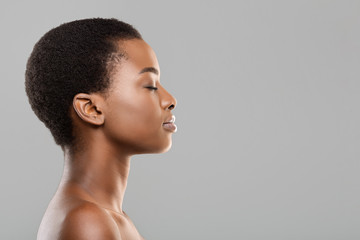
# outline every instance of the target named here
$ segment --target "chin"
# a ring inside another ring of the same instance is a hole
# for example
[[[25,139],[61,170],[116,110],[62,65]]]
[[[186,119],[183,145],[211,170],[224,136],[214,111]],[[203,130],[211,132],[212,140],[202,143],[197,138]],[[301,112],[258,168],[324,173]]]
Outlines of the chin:
[[[165,147],[161,153],[163,153],[167,152],[171,149],[172,143],[170,143],[166,148]]]
[[[138,149],[134,151],[137,152],[134,154],[156,154],[168,152],[171,149],[172,143],[171,139],[168,141],[160,143],[158,142],[159,143],[155,145],[154,146],[155,142],[153,142],[153,145],[149,146],[149,145],[145,147],[144,144],[142,147],[136,148]]]
[[[166,142],[161,146],[157,147],[159,148],[153,149],[154,150],[153,153],[165,153],[169,151],[171,149],[172,143],[171,138],[170,140]]]
[[[165,145],[158,147],[160,148],[154,149],[153,149],[152,153],[165,153],[167,152],[171,149],[172,143],[171,141]]]

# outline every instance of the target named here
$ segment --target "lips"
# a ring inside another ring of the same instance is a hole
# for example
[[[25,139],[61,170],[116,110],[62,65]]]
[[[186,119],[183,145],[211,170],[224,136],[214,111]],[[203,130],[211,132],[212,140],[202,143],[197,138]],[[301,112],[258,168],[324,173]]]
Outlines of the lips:
[[[163,126],[165,129],[171,132],[176,132],[177,130],[177,126],[173,123],[169,122],[171,123],[164,123]]]
[[[170,115],[172,116],[165,122],[162,124],[170,123],[174,123],[175,121],[175,116],[174,115]]]
[[[177,127],[174,123],[175,121],[175,117],[173,114],[170,119],[163,123],[163,127],[167,130],[171,132],[175,132],[177,131]]]

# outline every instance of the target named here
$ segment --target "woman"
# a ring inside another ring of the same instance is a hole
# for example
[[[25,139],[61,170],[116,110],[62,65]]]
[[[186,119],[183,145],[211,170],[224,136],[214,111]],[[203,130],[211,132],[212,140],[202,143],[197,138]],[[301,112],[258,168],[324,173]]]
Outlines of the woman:
[[[170,150],[172,133],[176,132],[175,118],[171,111],[176,107],[176,100],[160,83],[160,69],[155,53],[142,38],[139,32],[130,25],[119,20],[94,18],[75,21],[63,24],[47,32],[36,44],[27,63],[25,87],[32,110],[51,132],[57,145],[61,146],[64,153],[64,172],[58,188],[45,213],[39,229],[37,238],[43,240],[68,239],[106,240],[117,239],[143,239],[127,214],[123,210],[122,205],[130,168],[131,155],[149,153],[162,153]]]

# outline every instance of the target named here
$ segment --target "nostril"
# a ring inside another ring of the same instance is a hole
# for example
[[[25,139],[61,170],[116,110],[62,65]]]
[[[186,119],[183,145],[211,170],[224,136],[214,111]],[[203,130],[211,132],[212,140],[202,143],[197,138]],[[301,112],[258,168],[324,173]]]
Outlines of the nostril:
[[[170,110],[174,109],[174,105],[173,104],[167,108],[169,109]]]

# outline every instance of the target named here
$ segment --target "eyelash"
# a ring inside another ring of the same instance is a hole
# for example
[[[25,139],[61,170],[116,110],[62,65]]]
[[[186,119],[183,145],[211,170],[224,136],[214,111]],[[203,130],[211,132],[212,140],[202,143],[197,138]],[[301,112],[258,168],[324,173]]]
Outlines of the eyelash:
[[[146,87],[148,88],[155,91],[159,89],[156,87]]]

